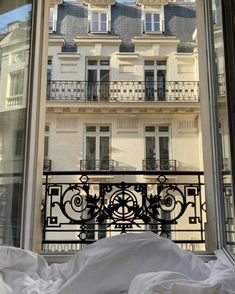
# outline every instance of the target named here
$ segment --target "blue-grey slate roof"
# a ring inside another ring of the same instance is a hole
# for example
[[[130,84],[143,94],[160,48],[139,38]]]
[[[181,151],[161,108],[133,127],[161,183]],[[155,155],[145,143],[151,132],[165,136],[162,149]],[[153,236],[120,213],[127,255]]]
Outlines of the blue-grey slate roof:
[[[118,3],[112,6],[111,15],[111,29],[110,33],[103,36],[107,38],[110,36],[119,36],[124,41],[119,51],[134,51],[134,47],[131,44],[132,37],[136,37],[143,36],[143,33],[141,21],[141,11],[140,6],[138,6],[134,3]],[[180,5],[171,3],[164,7],[165,25],[165,29],[164,36],[175,36],[181,40],[180,50],[190,51],[192,47],[192,35],[196,26],[196,14],[194,5],[184,4]],[[58,16],[57,29],[55,33],[57,35],[63,36],[70,45],[76,37],[83,36],[87,36],[91,37],[96,34],[89,34],[87,15],[88,17],[88,10],[87,6],[80,3],[69,2],[65,2],[58,7]],[[69,51],[70,46],[64,49]],[[75,49],[71,47],[71,51]]]

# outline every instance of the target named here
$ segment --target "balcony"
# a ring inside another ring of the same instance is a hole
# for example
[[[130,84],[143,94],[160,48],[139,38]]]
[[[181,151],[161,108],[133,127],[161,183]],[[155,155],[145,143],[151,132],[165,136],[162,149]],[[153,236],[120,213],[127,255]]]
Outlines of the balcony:
[[[75,81],[48,81],[47,86],[47,101],[63,101],[86,102],[199,102],[199,83],[196,81],[179,81],[157,82],[133,81],[121,81],[99,82]]]
[[[113,171],[114,169],[114,160],[80,160],[80,170],[83,171],[87,170],[92,171],[103,171],[101,170],[108,171]]]
[[[83,171],[81,172],[44,172],[44,181],[43,222],[42,250],[46,252],[59,252],[80,250],[84,244],[88,244],[102,238],[128,232],[135,232],[152,231],[161,236],[169,238],[184,248],[190,250],[205,250],[205,232],[206,214],[204,180],[203,172],[185,172],[167,171],[163,172],[149,171]]]
[[[148,171],[154,170],[159,171],[176,171],[177,165],[177,164],[176,160],[160,159],[162,160],[150,159],[145,159],[147,160],[143,160],[142,165],[143,170]]]

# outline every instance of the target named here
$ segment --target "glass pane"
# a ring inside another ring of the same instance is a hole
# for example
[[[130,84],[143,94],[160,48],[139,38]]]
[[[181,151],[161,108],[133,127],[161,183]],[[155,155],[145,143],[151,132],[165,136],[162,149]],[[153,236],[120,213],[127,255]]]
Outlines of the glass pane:
[[[97,100],[98,96],[98,94],[97,89],[98,91],[97,84],[97,70],[88,70],[88,80],[87,89],[88,95],[87,95],[88,100]]]
[[[1,96],[0,103],[0,229],[0,244],[14,246],[20,246],[21,217],[23,197],[22,193],[23,185],[24,162],[26,130],[26,114],[29,59],[31,31],[31,26],[32,4],[28,1],[7,1],[1,0],[0,11],[0,92]]]
[[[93,22],[98,22],[98,13],[93,13],[92,18]]]
[[[107,17],[106,13],[101,13],[101,22],[106,22],[107,18]]]
[[[89,170],[95,170],[96,162],[95,163],[96,155],[96,138],[94,137],[86,137],[86,169]]]
[[[152,29],[151,22],[149,23],[150,22],[146,22],[146,31],[151,31]]]
[[[155,137],[146,137],[145,141],[146,143],[146,170],[155,170],[156,168],[156,161],[155,144]]]
[[[94,22],[93,20],[92,25],[92,31],[95,31],[93,32],[98,31],[98,22]]]
[[[154,66],[154,60],[146,60],[145,59],[144,64],[150,66]]]
[[[110,127],[108,126],[101,126],[100,128],[100,132],[109,132],[110,131]]]
[[[160,23],[154,23],[154,31],[157,31],[155,32],[160,31]]]
[[[100,170],[109,170],[109,137],[100,137]]]
[[[158,100],[160,101],[164,101],[166,97],[166,93],[165,82],[166,71],[164,70],[158,70],[157,73],[157,90]]]
[[[220,159],[222,173],[224,197],[223,199],[224,203],[224,210],[225,219],[223,224],[225,232],[225,240],[226,246],[231,252],[235,253],[235,213],[234,209],[235,205],[234,196],[232,192],[231,164],[230,147],[229,122],[228,124],[228,111],[227,96],[225,76],[225,70],[224,49],[223,36],[222,17],[221,0],[213,1],[214,14],[215,22],[213,27],[214,29],[214,40],[215,60],[217,79],[217,93],[218,121],[218,133],[219,145],[221,150]]]
[[[167,137],[159,137],[159,160],[164,159],[168,160],[169,158],[169,138]]]
[[[105,22],[101,22],[101,26],[100,30],[103,32],[107,31],[107,23]]]
[[[109,60],[100,60],[100,65],[109,65]]]
[[[88,65],[97,65],[97,60],[88,60]]]
[[[86,126],[86,132],[96,132],[96,126]]]
[[[154,22],[160,22],[160,15],[158,14],[154,14]]]
[[[145,129],[146,132],[155,132],[155,126],[146,126]]]
[[[154,99],[154,70],[145,70],[145,99],[148,101],[153,101]]]
[[[146,15],[146,22],[150,22],[151,24],[151,15],[152,14],[148,13]]]
[[[100,99],[103,100],[108,100],[109,96],[109,70],[100,70]]]
[[[169,127],[167,126],[159,126],[159,132],[168,132],[169,131]]]

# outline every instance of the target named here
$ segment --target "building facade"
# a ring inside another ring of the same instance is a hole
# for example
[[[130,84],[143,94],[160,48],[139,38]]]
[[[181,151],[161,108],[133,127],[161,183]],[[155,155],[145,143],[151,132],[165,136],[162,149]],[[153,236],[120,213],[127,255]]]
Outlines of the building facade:
[[[83,3],[67,2],[54,8],[52,17],[56,15],[56,30],[49,35],[48,79],[46,126],[46,146],[45,155],[51,162],[52,170],[174,170],[202,170],[203,166],[202,159],[198,73],[198,59],[195,40],[192,39],[195,28],[195,5],[170,3],[166,1],[155,1],[154,4],[143,1],[135,3],[123,4],[110,1],[88,1]],[[185,148],[190,152],[181,152]]]
[[[207,250],[223,249],[232,255],[234,251],[234,193],[233,174],[234,166],[233,153],[233,122],[231,110],[233,87],[230,77],[233,61],[226,38],[233,29],[224,25],[233,12],[232,2],[198,0],[196,4],[198,21],[197,34],[195,30],[196,13],[193,1],[140,1],[122,4],[104,0],[98,1],[71,2],[51,1],[50,10],[45,1],[39,1],[28,9],[33,14],[24,14],[23,20],[29,17],[30,32],[26,40],[30,45],[29,50],[17,39],[24,29],[19,23],[22,19],[11,19],[11,30],[1,33],[1,82],[1,122],[1,158],[0,162],[1,174],[1,243],[7,245],[15,245],[34,250],[47,250],[46,244],[55,244],[55,250],[77,250],[76,246],[56,247],[58,243],[71,244],[71,234],[75,239],[74,245],[111,235],[111,224],[119,232],[126,232],[133,228],[153,230],[176,241],[180,238],[182,244],[190,239],[192,250],[203,249]],[[16,1],[1,7],[2,23],[9,23],[6,14],[16,8],[23,8],[29,1]],[[25,113],[11,128],[12,118],[18,110]],[[176,228],[179,224],[187,227],[184,233]],[[15,183],[21,183],[17,193],[13,191]],[[16,217],[14,203],[18,203],[19,213]],[[49,40],[47,44],[48,18],[49,22]],[[194,183],[192,177],[196,175],[199,180]],[[39,226],[43,212],[43,226]],[[179,18],[186,23],[180,26]],[[2,213],[9,206],[8,214]],[[44,152],[44,176],[42,177]],[[194,231],[201,236],[192,236]],[[73,224],[72,231],[67,225]],[[222,12],[228,17],[220,17]],[[18,232],[14,231],[16,222]],[[44,197],[42,203],[42,185]],[[199,60],[200,84],[198,71]],[[39,22],[32,21],[31,16]]]

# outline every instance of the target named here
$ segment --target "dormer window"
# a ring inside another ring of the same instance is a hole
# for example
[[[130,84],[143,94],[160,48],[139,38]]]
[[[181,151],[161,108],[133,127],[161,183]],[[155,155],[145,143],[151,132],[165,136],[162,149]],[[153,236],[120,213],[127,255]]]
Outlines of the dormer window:
[[[93,12],[92,14],[91,31],[94,32],[106,32],[108,31],[107,18],[107,13],[101,12]]]
[[[145,31],[146,33],[153,32],[159,32],[163,31],[163,29],[161,23],[161,14],[159,13],[154,13],[146,12],[145,15]]]

